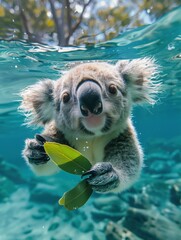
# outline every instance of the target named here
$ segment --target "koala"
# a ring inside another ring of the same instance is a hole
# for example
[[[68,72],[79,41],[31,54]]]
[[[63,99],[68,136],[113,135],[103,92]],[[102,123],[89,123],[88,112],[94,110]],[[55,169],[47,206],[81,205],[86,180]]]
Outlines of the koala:
[[[27,118],[27,124],[32,125],[40,126],[44,129],[42,133],[36,135],[34,139],[26,139],[23,155],[28,164],[35,173],[42,176],[48,175],[56,173],[60,170],[51,160],[46,154],[43,145],[45,141],[55,142],[68,145],[80,151],[92,164],[92,168],[83,175],[87,176],[87,180],[94,190],[100,192],[119,192],[124,190],[131,186],[138,178],[141,172],[143,165],[143,152],[137,137],[136,132],[131,119],[131,112],[133,105],[145,102],[152,104],[155,103],[154,97],[158,89],[158,85],[154,80],[157,74],[157,66],[154,60],[150,58],[118,61],[115,65],[104,62],[91,62],[79,64],[68,70],[61,78],[56,81],[50,80],[44,80],[23,90],[20,94],[22,98],[20,109],[24,113]]]

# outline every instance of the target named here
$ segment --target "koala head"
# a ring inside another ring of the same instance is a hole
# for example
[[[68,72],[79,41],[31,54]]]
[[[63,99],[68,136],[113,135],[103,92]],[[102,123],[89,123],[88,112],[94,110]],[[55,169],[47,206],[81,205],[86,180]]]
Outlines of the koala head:
[[[119,61],[115,66],[107,63],[99,62],[86,63],[78,65],[71,69],[60,79],[56,81],[45,80],[27,88],[21,94],[23,100],[20,108],[30,116],[30,123],[38,125],[44,125],[53,121],[56,127],[65,134],[73,135],[79,137],[86,137],[99,136],[108,133],[121,127],[125,127],[129,118],[131,108],[134,103],[140,103],[146,101],[150,103],[154,103],[153,96],[159,86],[151,81],[154,77],[157,71],[156,65],[152,59],[146,58],[129,61]]]

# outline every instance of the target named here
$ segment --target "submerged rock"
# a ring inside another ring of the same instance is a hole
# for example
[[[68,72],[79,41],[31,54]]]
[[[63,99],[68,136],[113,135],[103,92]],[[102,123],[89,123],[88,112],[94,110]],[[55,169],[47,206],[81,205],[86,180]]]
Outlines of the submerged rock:
[[[129,230],[133,232],[138,236],[144,239],[145,240],[164,240],[168,239],[169,240],[176,240],[180,239],[181,234],[181,230],[178,225],[169,220],[165,217],[160,215],[160,213],[156,211],[150,210],[144,210],[132,208],[130,208],[127,213],[126,217],[123,223],[124,227],[128,228]]]
[[[130,195],[129,198],[129,203],[131,207],[139,208],[144,209],[150,209],[152,206],[151,201],[149,195],[145,194],[133,194],[135,195]]]
[[[92,240],[106,240],[106,237],[104,233],[100,231],[97,231],[97,230],[93,232],[92,236]]]
[[[116,221],[121,220],[124,215],[124,213],[116,212],[118,213],[114,212],[110,212],[104,211],[94,210],[91,212],[93,220],[97,222],[101,221],[106,219]]]
[[[93,223],[87,219],[83,218],[82,214],[79,215],[73,218],[72,222],[72,226],[80,230],[81,232],[86,233],[92,231],[94,227]]]
[[[37,185],[32,191],[30,195],[30,200],[34,202],[41,203],[52,204],[56,204],[59,198],[60,198],[58,194],[57,192],[56,194],[56,190],[54,186],[46,185],[48,184],[38,183]]]
[[[165,216],[168,220],[169,219],[177,224],[181,229],[181,208],[176,206],[173,204],[169,202],[168,202],[167,206],[163,209],[162,208],[161,214]]]
[[[181,160],[181,151],[178,149],[177,149],[171,153],[171,158],[176,162],[180,162]]]
[[[165,180],[160,179],[156,179],[149,182],[151,183],[145,186],[143,192],[142,190],[142,194],[146,196],[150,204],[152,204],[152,206],[156,206],[157,208],[161,208],[166,204],[169,199],[169,187]]]
[[[19,171],[19,170],[16,166],[5,161],[1,158],[0,159],[0,175],[4,176],[8,178],[12,181],[17,184],[23,184],[28,182],[24,179]]]
[[[149,168],[148,166],[147,170],[149,173],[158,174],[162,173],[163,174],[170,173],[171,171],[171,167],[173,166],[173,162],[167,160],[170,160],[168,159],[164,160],[166,161],[161,160],[160,162],[160,160],[156,160],[150,164],[149,163]]]
[[[121,198],[120,200],[119,196],[115,195],[108,195],[106,196],[107,195],[97,198],[96,199],[93,203],[94,206],[98,209],[102,210],[106,209],[106,211],[108,207],[110,207],[113,209],[111,210],[120,209],[122,208],[121,203]],[[117,206],[119,208],[117,209]]]
[[[93,231],[94,227],[95,226],[91,223],[93,222],[87,221],[83,221],[79,227],[79,230],[84,233],[89,233],[87,232]]]
[[[104,196],[96,199],[93,203],[96,209],[91,212],[92,216],[95,221],[98,221],[106,219],[106,218],[110,220],[119,220],[124,216],[127,209],[127,204],[123,201],[120,199],[118,195],[110,195],[108,196]]]
[[[176,205],[179,206],[181,206],[181,182],[177,183],[173,184],[173,185],[170,190],[170,201]]]
[[[60,223],[59,222],[55,222],[53,223],[49,226],[48,231],[53,231],[57,229],[58,227],[59,229]]]
[[[127,229],[118,224],[111,222],[109,222],[106,227],[106,240],[140,240],[142,239],[138,237],[133,233]]]
[[[64,235],[61,235],[61,240],[73,240],[71,237],[66,234],[62,234]],[[52,236],[50,240],[60,240],[59,236],[58,238],[54,237],[53,237]]]
[[[151,209],[155,207],[159,209],[163,208],[169,200],[170,194],[169,184],[164,180],[156,179],[151,179],[151,182],[148,175],[149,182],[147,183],[144,178],[140,181],[146,184],[141,184],[139,185],[135,184],[134,188],[137,188],[133,191],[135,192],[129,190],[126,192],[122,194],[122,195],[124,199],[128,203],[130,207],[142,209]]]

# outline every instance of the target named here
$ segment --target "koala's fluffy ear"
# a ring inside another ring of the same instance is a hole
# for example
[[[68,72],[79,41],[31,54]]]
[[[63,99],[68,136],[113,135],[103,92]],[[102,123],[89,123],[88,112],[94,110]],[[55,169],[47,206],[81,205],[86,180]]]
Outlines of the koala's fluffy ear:
[[[158,90],[160,84],[154,83],[154,81],[153,81],[156,77],[158,73],[157,66],[154,60],[150,58],[145,58],[141,59],[137,59],[129,61],[127,60],[119,61],[116,65],[116,66],[122,77],[126,85],[128,90],[130,93],[133,103],[140,103],[146,101],[152,104],[156,103],[155,102],[154,97]]]
[[[51,121],[53,117],[54,109],[53,95],[54,81],[50,80],[39,81],[38,83],[28,87],[21,92],[20,95],[22,97],[22,101],[19,110],[24,113],[27,118],[27,124],[43,125]]]

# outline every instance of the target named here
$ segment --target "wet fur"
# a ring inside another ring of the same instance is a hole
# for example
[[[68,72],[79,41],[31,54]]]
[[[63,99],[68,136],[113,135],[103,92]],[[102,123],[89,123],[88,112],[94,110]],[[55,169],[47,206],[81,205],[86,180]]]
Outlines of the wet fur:
[[[40,125],[45,127],[42,136],[49,141],[53,141],[69,145],[77,149],[91,161],[98,174],[98,175],[90,181],[95,190],[102,192],[113,191],[122,191],[131,185],[138,177],[141,171],[143,163],[143,155],[141,147],[139,143],[130,117],[133,104],[137,104],[145,102],[152,104],[155,102],[154,97],[158,89],[158,85],[153,82],[157,74],[157,67],[153,59],[146,58],[129,61],[119,61],[115,66],[107,63],[87,63],[78,65],[71,69],[60,79],[56,81],[46,80],[40,82],[23,90],[21,94],[22,98],[20,109],[27,117],[27,124]],[[76,89],[79,83],[87,79],[94,79],[100,84],[102,91],[102,97],[104,101],[104,110],[106,117],[106,123],[105,128],[92,134],[81,127],[80,113],[76,93]],[[40,164],[34,164],[29,161],[29,156],[36,155],[30,147],[32,140],[38,144],[37,139],[28,139],[23,153],[24,157],[34,172],[40,175],[46,175],[56,173],[59,169],[50,161]],[[108,93],[107,88],[111,83],[115,84],[119,90],[117,96],[113,97]],[[63,92],[70,92],[70,98],[69,104],[63,104],[62,99]],[[99,171],[107,167],[105,163],[110,163],[113,168],[111,171],[105,169],[105,174],[99,175]]]

